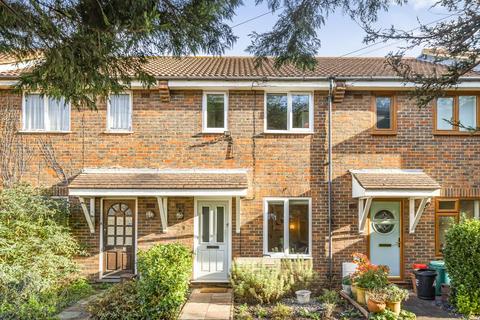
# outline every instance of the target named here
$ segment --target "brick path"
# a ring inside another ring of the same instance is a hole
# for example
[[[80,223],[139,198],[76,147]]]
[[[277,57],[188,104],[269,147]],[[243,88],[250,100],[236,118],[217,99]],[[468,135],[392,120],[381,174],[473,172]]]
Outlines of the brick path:
[[[439,302],[440,297],[437,297],[437,301],[431,300],[423,300],[418,298],[414,295],[410,295],[409,299],[403,303],[402,307],[405,309],[414,313],[417,315],[417,320],[444,320],[457,319],[461,317],[455,316],[442,309],[440,300]]]
[[[231,320],[233,313],[233,297],[231,289],[225,289],[226,292],[221,293],[209,292],[207,290],[196,288],[192,292],[179,317],[180,320]]]

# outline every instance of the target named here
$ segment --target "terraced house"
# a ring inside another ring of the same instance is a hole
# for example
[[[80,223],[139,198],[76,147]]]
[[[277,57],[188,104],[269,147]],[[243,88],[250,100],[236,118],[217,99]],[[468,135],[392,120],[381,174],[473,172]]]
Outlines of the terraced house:
[[[4,120],[3,136],[15,142],[16,147],[3,147],[3,173],[20,176],[22,180],[51,189],[54,196],[68,198],[72,209],[71,225],[76,235],[89,251],[89,256],[77,258],[85,273],[98,280],[115,280],[123,275],[136,273],[136,252],[157,243],[177,241],[188,245],[195,254],[193,280],[207,282],[227,282],[232,261],[237,258],[297,258],[313,259],[315,269],[324,277],[339,277],[342,262],[351,260],[352,252],[367,253],[374,263],[389,265],[391,278],[403,282],[413,263],[428,261],[441,255],[445,230],[462,217],[480,218],[480,136],[466,127],[476,128],[480,122],[480,75],[473,73],[427,108],[419,108],[410,94],[414,85],[402,82],[385,64],[383,58],[318,58],[318,66],[312,71],[302,71],[290,66],[274,69],[271,60],[256,69],[250,57],[151,57],[146,68],[159,79],[157,86],[147,89],[134,82],[129,90],[99,102],[96,110],[82,110],[34,92],[15,92],[11,89],[24,69],[5,59],[0,68],[0,106]],[[415,70],[423,73],[442,72],[444,67],[412,58],[404,60]],[[463,126],[452,125],[459,120]]]

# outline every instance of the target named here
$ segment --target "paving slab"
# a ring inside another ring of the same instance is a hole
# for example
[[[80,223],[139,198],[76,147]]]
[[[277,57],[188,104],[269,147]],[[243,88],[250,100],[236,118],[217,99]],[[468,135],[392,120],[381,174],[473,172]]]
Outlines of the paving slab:
[[[448,320],[462,318],[459,316],[453,315],[447,311],[442,308],[442,303],[439,296],[436,300],[423,300],[411,294],[408,300],[403,303],[403,309],[407,310],[416,314],[418,320]]]
[[[182,310],[179,319],[182,320],[231,320],[233,312],[233,295],[231,289],[227,289],[225,293],[215,293],[215,290],[211,290],[199,289],[198,288],[193,290]]]

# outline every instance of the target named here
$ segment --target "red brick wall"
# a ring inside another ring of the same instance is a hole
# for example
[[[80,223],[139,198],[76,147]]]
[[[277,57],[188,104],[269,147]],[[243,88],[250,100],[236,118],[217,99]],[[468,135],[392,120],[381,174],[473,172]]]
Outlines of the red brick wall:
[[[242,201],[241,234],[235,234],[235,215],[232,215],[233,256],[261,256],[263,249],[263,197],[312,197],[313,252],[315,268],[325,275],[327,270],[327,203],[326,174],[327,170],[326,119],[327,104],[325,94],[315,94],[315,134],[264,134],[263,91],[229,91],[229,122],[232,140],[225,139],[221,134],[201,134],[201,91],[171,91],[170,103],[162,102],[157,91],[133,91],[133,134],[106,134],[106,105],[98,104],[98,111],[84,111],[72,110],[72,134],[20,134],[35,151],[24,178],[35,185],[50,186],[61,182],[62,172],[68,177],[87,167],[212,168],[249,168],[249,193]],[[366,252],[366,238],[358,235],[357,216],[357,202],[351,198],[351,179],[348,169],[377,168],[408,168],[423,169],[446,188],[478,188],[480,173],[479,136],[432,136],[432,110],[420,109],[403,94],[398,97],[398,134],[394,136],[372,136],[370,132],[371,124],[371,92],[355,93],[347,92],[343,102],[334,106],[333,114],[334,216],[333,226],[334,271],[339,275],[341,262],[350,260],[351,254],[356,251]],[[161,241],[181,241],[192,247],[193,223],[193,198],[181,198],[169,199],[169,233],[161,234],[157,205],[154,198],[139,198],[139,248],[145,248]],[[413,262],[431,259],[434,254],[434,214],[431,206],[423,216],[414,235],[408,235],[408,203],[405,203],[404,219],[405,239],[405,262],[408,267]],[[98,236],[89,234],[82,213],[74,211],[72,225],[80,239],[93,248],[98,248]],[[11,102],[20,110],[20,98],[3,91],[0,95],[0,108]],[[99,270],[95,249],[91,249],[93,256],[81,259],[92,270]],[[185,205],[185,220],[175,221],[175,205],[179,201]],[[153,210],[157,213],[152,220],[144,221],[145,210]],[[55,157],[44,157],[46,150]]]

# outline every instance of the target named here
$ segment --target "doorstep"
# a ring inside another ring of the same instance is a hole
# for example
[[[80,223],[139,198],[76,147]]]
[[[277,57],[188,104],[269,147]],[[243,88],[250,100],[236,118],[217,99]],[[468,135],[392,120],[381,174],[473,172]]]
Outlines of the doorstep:
[[[228,288],[210,287],[194,288],[182,310],[179,319],[182,320],[229,320],[233,319],[233,296],[232,289]]]

